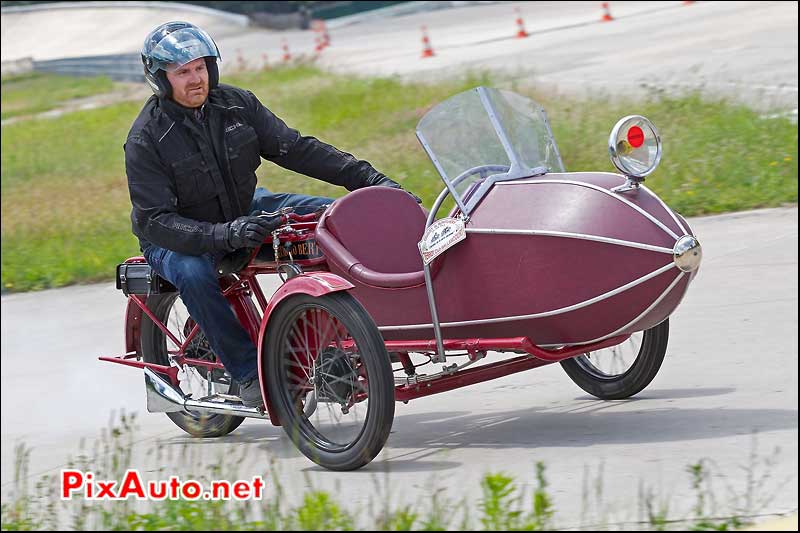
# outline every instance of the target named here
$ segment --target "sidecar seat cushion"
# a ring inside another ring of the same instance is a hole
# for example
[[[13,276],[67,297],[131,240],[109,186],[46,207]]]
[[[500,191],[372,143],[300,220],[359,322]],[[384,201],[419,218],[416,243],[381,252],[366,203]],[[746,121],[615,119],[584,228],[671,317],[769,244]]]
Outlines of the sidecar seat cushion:
[[[317,228],[317,242],[328,257],[354,277],[369,285],[394,288],[418,285],[424,282],[423,266],[417,244],[424,233],[426,218],[425,212],[412,196],[402,190],[379,186],[360,189],[337,200],[324,214]]]

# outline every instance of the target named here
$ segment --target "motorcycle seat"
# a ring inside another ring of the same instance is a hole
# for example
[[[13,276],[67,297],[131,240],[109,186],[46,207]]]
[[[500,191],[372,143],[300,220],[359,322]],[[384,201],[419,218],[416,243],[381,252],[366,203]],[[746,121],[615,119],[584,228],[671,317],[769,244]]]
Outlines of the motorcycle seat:
[[[316,240],[328,260],[360,283],[380,288],[400,288],[417,286],[424,283],[423,265],[417,243],[421,240],[425,228],[426,213],[410,194],[402,190],[385,187],[367,187],[350,193],[334,202],[321,218],[316,229]]]

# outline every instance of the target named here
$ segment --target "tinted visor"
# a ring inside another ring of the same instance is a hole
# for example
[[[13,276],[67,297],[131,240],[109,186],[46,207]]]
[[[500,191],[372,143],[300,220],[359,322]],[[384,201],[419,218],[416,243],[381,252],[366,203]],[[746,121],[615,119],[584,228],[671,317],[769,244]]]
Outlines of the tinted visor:
[[[177,30],[167,35],[148,53],[144,50],[143,54],[153,60],[148,69],[152,74],[160,69],[167,71],[172,71],[196,59],[203,57],[220,57],[217,48],[210,36],[201,29],[195,27]]]

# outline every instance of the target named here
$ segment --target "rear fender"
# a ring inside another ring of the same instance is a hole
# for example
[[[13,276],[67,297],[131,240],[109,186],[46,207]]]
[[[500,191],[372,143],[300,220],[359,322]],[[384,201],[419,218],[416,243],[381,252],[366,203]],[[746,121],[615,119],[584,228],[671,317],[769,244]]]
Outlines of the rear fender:
[[[130,298],[128,298],[125,322],[125,345],[126,353],[130,353],[135,352],[140,357],[142,356],[140,339],[142,322],[144,314],[141,308]]]
[[[302,274],[288,280],[274,293],[264,313],[261,323],[258,336],[258,369],[259,375],[263,376],[266,365],[264,345],[270,318],[275,309],[279,307],[283,301],[292,296],[299,294],[305,294],[315,297],[320,297],[326,294],[353,289],[354,285],[337,275],[326,272],[317,272],[306,274]],[[262,395],[267,401],[268,408],[270,408],[269,396],[266,390],[265,380],[261,379]],[[269,409],[270,418],[274,425],[281,425],[275,414]]]
[[[125,345],[126,353],[130,353],[135,352],[140,359],[142,357],[140,340],[142,321],[144,314],[141,308],[130,298],[128,298],[125,319]],[[124,263],[146,263],[144,256],[136,256],[127,259]]]

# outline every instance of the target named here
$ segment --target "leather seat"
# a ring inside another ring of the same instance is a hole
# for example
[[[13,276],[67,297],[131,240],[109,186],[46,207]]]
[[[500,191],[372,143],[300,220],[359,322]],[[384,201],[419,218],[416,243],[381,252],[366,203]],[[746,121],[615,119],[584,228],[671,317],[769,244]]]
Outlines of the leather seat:
[[[385,288],[401,288],[424,284],[424,270],[418,246],[425,229],[426,213],[410,194],[402,190],[385,187],[367,187],[350,193],[336,201],[321,218],[316,229],[316,241],[330,262],[363,284]]]

